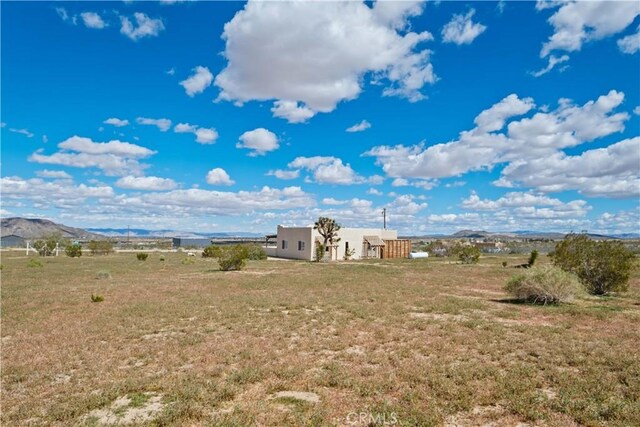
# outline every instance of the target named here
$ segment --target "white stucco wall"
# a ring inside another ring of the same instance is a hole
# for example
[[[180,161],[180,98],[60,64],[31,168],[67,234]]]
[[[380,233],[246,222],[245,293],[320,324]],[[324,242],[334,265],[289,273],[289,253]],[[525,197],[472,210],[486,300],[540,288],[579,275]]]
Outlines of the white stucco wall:
[[[276,256],[284,258],[311,260],[315,259],[315,245],[316,239],[322,241],[323,239],[319,233],[311,227],[286,227],[278,226]],[[344,259],[347,243],[350,250],[356,250],[350,259],[360,259],[363,254],[363,248],[364,236],[378,236],[382,239],[397,239],[397,230],[354,228],[341,228],[338,233],[340,240],[337,244],[337,256],[335,253],[332,259],[342,260]],[[298,241],[304,242],[304,251],[298,250]],[[282,245],[283,240],[287,240],[287,248],[283,250]]]

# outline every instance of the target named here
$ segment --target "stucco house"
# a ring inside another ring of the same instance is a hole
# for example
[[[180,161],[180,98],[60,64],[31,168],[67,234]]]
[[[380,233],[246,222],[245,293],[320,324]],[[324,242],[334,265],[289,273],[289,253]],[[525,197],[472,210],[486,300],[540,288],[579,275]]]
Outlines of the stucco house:
[[[333,260],[343,260],[347,251],[351,254],[350,259],[407,257],[411,249],[410,240],[397,240],[397,230],[354,228],[342,228],[337,232],[340,240],[331,245],[327,244],[325,258]],[[268,255],[281,258],[298,259],[311,261],[315,259],[316,247],[322,244],[324,240],[320,233],[312,227],[290,227],[278,226],[276,238],[276,247],[268,248]],[[408,248],[400,251],[396,248]],[[391,250],[392,245],[395,249]]]

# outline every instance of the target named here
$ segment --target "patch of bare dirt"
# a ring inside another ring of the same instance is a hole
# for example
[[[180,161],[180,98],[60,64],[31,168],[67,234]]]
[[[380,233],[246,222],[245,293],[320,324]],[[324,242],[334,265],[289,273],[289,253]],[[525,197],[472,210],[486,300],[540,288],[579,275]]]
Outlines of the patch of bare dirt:
[[[128,396],[123,396],[118,398],[107,408],[94,410],[88,413],[84,418],[86,420],[96,420],[99,425],[126,425],[136,423],[143,423],[151,420],[157,416],[163,409],[162,396],[154,393],[145,393],[146,401],[140,405],[132,406],[132,399]]]

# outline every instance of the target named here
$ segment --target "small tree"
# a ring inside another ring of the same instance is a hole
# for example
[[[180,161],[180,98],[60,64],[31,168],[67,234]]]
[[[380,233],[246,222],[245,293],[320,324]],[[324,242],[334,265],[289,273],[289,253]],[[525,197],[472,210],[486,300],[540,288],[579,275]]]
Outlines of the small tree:
[[[341,227],[335,220],[327,217],[319,217],[318,221],[316,221],[314,225],[314,229],[317,230],[323,239],[323,251],[330,244],[336,243],[340,241],[340,238],[336,236],[338,236],[338,232]],[[323,255],[324,258],[324,252]]]
[[[221,246],[215,245],[209,245],[203,249],[202,256],[204,258],[218,258],[222,255],[222,250]]]
[[[113,243],[107,240],[103,240],[95,241],[97,240],[92,240],[88,243],[88,247],[92,255],[105,255],[113,252]]]
[[[535,248],[531,253],[529,258],[527,264],[529,268],[533,267],[539,254],[537,250]]]
[[[79,244],[72,244],[66,246],[65,251],[66,255],[70,257],[81,257],[82,255],[82,246]]]
[[[481,254],[480,249],[472,245],[464,245],[460,243],[457,243],[452,250],[451,253],[455,256],[464,264],[476,264],[479,259]]]
[[[528,270],[524,273],[513,277],[509,280],[504,289],[518,299],[524,301],[542,304],[555,304],[569,301],[577,294],[581,291],[580,284],[576,276],[553,266],[547,266],[545,267],[535,267]]]
[[[148,257],[148,253],[140,252],[136,254],[136,258],[140,261],[146,261]]]
[[[224,248],[218,260],[220,266],[220,270],[225,271],[237,271],[242,269],[246,264],[246,260],[248,257],[248,251],[240,245],[235,245],[235,246]]]
[[[564,270],[576,274],[589,293],[596,295],[602,295],[618,291],[626,291],[628,287],[628,282],[633,266],[634,254],[619,241],[605,241],[597,242],[582,234],[570,234],[563,241],[558,243],[550,256],[554,264]]]

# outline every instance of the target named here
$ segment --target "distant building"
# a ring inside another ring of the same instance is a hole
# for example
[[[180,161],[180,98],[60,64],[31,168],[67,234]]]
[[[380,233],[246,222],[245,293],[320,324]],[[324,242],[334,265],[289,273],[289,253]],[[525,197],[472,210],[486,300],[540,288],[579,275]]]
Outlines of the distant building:
[[[338,232],[339,241],[329,244],[325,249],[325,258],[333,260],[341,260],[345,258],[345,254],[349,251],[350,259],[381,258],[407,258],[411,250],[411,242],[407,240],[398,240],[396,230],[377,229],[341,228]],[[323,244],[323,239],[319,232],[312,227],[288,227],[278,226],[277,233],[275,237],[276,247],[267,248],[268,254],[274,257],[307,260],[314,260],[316,255],[316,249]],[[268,239],[274,237],[268,235]]]
[[[26,239],[19,236],[13,235],[8,235],[0,237],[0,247],[5,248],[14,247],[18,248],[22,248],[26,247]]]
[[[172,242],[173,248],[203,248],[211,245],[211,238],[203,238],[181,237],[173,237]]]

